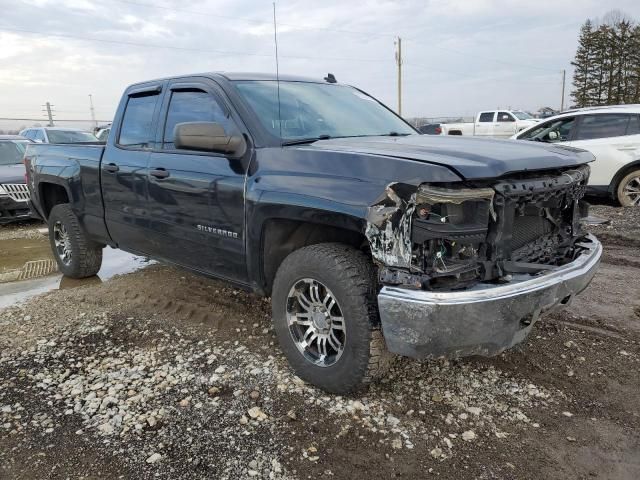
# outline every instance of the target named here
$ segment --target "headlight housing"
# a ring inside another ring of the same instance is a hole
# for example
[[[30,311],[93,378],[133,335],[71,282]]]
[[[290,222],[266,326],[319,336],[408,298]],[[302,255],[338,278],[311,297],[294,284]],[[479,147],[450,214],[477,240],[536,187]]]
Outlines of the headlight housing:
[[[490,217],[495,219],[495,212],[493,208],[493,199],[496,192],[491,188],[455,188],[443,187],[426,184],[420,186],[416,194],[416,203],[413,234],[413,241],[418,244],[431,239],[442,239],[454,241],[484,240]]]
[[[491,220],[496,218],[493,203],[495,190],[491,188],[471,188],[425,184],[420,186],[416,194],[416,205],[412,225],[411,239],[415,247],[414,256],[415,266],[428,275],[430,287],[445,286],[452,282],[476,281],[480,272],[479,259],[483,246],[486,241]]]

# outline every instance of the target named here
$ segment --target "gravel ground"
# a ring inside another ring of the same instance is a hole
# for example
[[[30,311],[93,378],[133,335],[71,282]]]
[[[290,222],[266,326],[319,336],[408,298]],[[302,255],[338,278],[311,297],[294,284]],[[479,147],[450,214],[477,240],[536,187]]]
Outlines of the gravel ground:
[[[37,230],[46,228],[45,224],[35,220],[26,221],[18,222],[5,225],[0,225],[0,241],[25,238],[30,239],[38,238],[42,236],[42,233]]]
[[[527,343],[493,359],[473,358],[458,361],[418,362],[401,358],[384,381],[349,397],[327,395],[293,376],[277,347],[269,319],[270,309],[268,301],[172,268],[157,265],[102,283],[46,293],[23,304],[0,310],[0,478],[240,478],[299,479],[320,477],[345,479],[400,478],[599,478],[640,479],[640,411],[638,404],[640,353],[640,287],[634,281],[640,271],[637,240],[640,236],[638,210],[599,206],[592,208],[592,214],[610,219],[612,224],[590,227],[605,240],[605,255],[598,276],[573,306],[538,323]],[[27,237],[38,225],[16,229]]]

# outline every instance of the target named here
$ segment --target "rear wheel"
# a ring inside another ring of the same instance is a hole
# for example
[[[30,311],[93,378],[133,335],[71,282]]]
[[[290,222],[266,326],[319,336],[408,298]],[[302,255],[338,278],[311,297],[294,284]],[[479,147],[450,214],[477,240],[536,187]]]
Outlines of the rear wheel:
[[[640,206],[640,168],[627,174],[620,182],[617,189],[617,199],[622,206]]]
[[[81,227],[76,216],[68,204],[60,204],[53,207],[50,213],[48,221],[49,225],[49,237],[52,250],[60,271],[66,276],[73,278],[84,278],[96,275],[101,268],[103,246],[91,241]]]
[[[317,244],[299,249],[288,256],[278,270],[274,283],[272,298],[274,326],[282,349],[294,371],[301,378],[327,391],[340,394],[350,392],[384,374],[393,357],[386,349],[379,325],[375,284],[375,275],[372,263],[362,252],[343,244]]]

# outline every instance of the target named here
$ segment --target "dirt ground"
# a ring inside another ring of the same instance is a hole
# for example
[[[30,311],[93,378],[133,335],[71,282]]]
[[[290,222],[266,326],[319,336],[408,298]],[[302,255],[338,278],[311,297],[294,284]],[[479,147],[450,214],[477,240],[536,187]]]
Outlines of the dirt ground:
[[[593,206],[592,213],[610,223],[590,227],[606,244],[600,271],[588,289],[569,308],[539,321],[527,343],[495,358],[470,358],[458,361],[419,362],[401,358],[384,381],[348,398],[325,394],[293,376],[275,344],[268,301],[170,267],[155,265],[109,279],[95,280],[60,289],[59,280],[47,285],[49,290],[0,310],[0,479],[81,478],[253,478],[286,479],[328,478],[345,479],[433,478],[454,479],[640,479],[640,209]],[[38,223],[0,229],[0,252],[16,239],[46,242]],[[14,294],[0,288],[0,297]]]

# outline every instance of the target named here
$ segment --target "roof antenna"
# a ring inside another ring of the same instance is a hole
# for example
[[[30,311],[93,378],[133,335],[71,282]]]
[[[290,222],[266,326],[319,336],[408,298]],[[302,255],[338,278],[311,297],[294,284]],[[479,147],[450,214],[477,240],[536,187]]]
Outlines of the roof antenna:
[[[278,110],[278,115],[279,133],[281,145],[282,149],[283,138],[282,140],[282,125],[281,110],[280,93],[279,70],[278,52],[277,33],[276,10],[276,4],[277,3],[273,2],[273,12],[274,34],[275,53],[276,65],[276,76],[277,88]]]
[[[324,77],[324,80],[328,83],[337,83],[337,81],[333,73],[328,73],[326,77]]]

